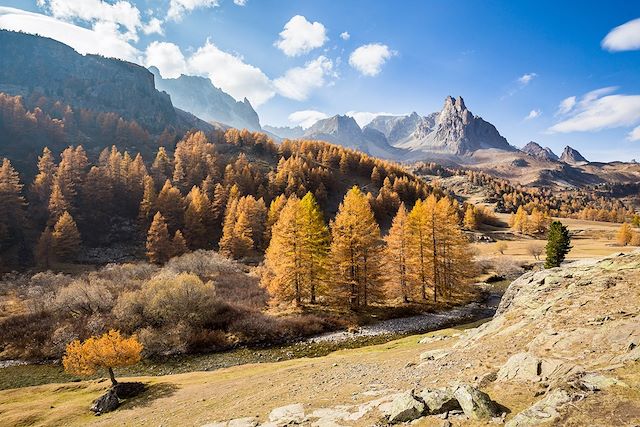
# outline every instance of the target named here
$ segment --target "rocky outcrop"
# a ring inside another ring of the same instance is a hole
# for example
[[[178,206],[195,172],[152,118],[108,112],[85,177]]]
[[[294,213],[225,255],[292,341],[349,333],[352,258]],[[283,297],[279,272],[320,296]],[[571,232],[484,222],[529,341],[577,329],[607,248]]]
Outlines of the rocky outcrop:
[[[169,96],[156,90],[152,73],[139,65],[111,58],[107,58],[97,55],[81,55],[70,47],[54,40],[33,35],[0,30],[0,78],[0,91],[13,95],[27,96],[36,93],[72,106],[75,110],[82,108],[100,112],[113,112],[128,120],[133,120],[152,133],[159,133],[169,126],[177,126],[179,122]]]
[[[520,150],[523,152],[537,159],[545,161],[558,161],[559,157],[548,147],[543,147],[534,141],[530,141]]]
[[[213,85],[210,79],[203,77],[182,75],[178,78],[170,79],[162,78],[158,69],[154,67],[149,68],[155,78],[156,88],[169,94],[174,106],[191,113],[200,118],[209,122],[219,122],[240,129],[246,129],[259,132],[261,128],[258,115],[246,98],[242,101],[237,101],[230,95]]]
[[[106,393],[95,400],[92,405],[90,409],[97,415],[113,411],[119,407],[120,403],[116,390],[114,388],[110,388]]]
[[[566,163],[570,165],[584,165],[590,162],[576,150],[570,146],[566,146],[560,158],[560,161]]]

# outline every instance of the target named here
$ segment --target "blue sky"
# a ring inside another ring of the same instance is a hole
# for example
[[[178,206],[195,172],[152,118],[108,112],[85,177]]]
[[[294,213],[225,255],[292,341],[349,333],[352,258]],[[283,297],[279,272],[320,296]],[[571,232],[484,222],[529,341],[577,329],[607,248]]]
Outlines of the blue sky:
[[[164,77],[185,73],[209,76],[214,83],[237,98],[248,97],[260,115],[262,124],[285,125],[306,124],[325,115],[351,112],[361,124],[373,113],[429,113],[440,109],[446,95],[463,96],[469,110],[493,123],[512,145],[521,146],[532,139],[559,152],[566,145],[574,146],[592,161],[640,158],[640,19],[640,3],[629,1],[459,1],[454,4],[448,1],[222,0],[121,0],[117,3],[98,0],[0,0],[0,27],[42,33],[72,45],[83,53],[99,53],[159,67]]]

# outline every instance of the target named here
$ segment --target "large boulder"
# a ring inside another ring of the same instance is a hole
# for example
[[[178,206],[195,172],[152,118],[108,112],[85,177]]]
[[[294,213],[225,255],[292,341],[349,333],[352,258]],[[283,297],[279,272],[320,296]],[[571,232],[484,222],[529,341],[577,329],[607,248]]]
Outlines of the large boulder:
[[[444,413],[455,410],[459,410],[462,409],[454,395],[455,388],[448,387],[447,388],[435,389],[430,389],[428,388],[421,391],[418,396],[424,403],[426,405],[428,414],[432,415]]]
[[[487,394],[472,386],[468,385],[461,385],[456,388],[453,394],[467,417],[474,420],[482,420],[489,419],[500,416],[502,412],[499,407]]]
[[[425,411],[425,404],[421,401],[417,399],[413,391],[413,390],[402,394],[395,399],[392,403],[389,410],[388,415],[389,422],[393,424],[398,423],[412,421],[421,417],[422,417]]]
[[[95,400],[92,405],[90,409],[97,415],[113,411],[113,410],[117,409],[120,403],[115,388],[110,388],[106,393]]]

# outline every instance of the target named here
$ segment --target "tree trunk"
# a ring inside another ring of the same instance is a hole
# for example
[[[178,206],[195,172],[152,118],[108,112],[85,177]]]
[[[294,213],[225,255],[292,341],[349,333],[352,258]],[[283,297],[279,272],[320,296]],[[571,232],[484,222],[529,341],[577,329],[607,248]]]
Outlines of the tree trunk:
[[[118,384],[118,383],[115,378],[113,370],[110,366],[108,369],[108,370],[111,382],[112,382],[112,386],[114,386]]]

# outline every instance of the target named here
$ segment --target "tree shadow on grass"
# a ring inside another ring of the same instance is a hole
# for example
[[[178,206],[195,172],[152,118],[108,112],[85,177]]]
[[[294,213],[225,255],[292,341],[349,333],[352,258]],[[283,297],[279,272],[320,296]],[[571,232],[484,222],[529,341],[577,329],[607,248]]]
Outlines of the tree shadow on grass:
[[[122,403],[119,409],[132,409],[149,406],[155,400],[171,396],[180,388],[174,384],[164,383],[155,383],[157,384],[146,385],[145,391],[135,397],[130,398],[122,401]]]

